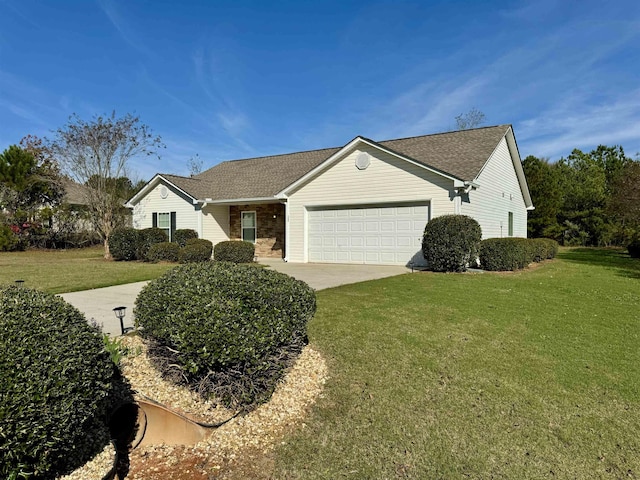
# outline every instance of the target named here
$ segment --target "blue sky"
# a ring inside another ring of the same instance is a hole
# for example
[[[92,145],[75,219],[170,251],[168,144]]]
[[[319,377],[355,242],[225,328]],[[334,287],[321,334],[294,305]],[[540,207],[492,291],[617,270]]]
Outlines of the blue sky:
[[[97,0],[59,1],[0,0],[0,151],[29,134],[48,137],[74,113],[85,119],[114,111],[118,114],[135,113],[167,144],[159,160],[134,160],[132,177],[147,180],[156,172],[189,174],[188,159],[197,154],[206,169],[219,161],[344,145],[357,135],[379,140],[453,130],[456,116],[476,107],[486,115],[485,125],[512,123],[522,158],[530,154],[557,159],[577,148],[588,151],[599,144],[622,145],[632,158],[640,151],[640,4],[639,0],[526,1],[504,2],[478,1],[365,2],[355,1],[139,1]]]

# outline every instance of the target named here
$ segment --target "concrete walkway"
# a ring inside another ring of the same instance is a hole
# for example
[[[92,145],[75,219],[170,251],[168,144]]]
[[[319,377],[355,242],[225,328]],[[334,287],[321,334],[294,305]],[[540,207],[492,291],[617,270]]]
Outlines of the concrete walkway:
[[[269,259],[260,259],[259,262],[264,264],[275,270],[286,274],[305,282],[317,290],[393,276],[411,271],[403,266],[368,265],[326,264],[314,264],[286,263],[281,260]],[[63,299],[83,312],[88,320],[94,319],[102,327],[104,332],[113,335],[121,335],[120,324],[112,309],[119,306],[126,306],[126,315],[124,319],[124,327],[131,327],[134,323],[133,310],[136,298],[147,282],[135,283],[75,292],[60,294]]]

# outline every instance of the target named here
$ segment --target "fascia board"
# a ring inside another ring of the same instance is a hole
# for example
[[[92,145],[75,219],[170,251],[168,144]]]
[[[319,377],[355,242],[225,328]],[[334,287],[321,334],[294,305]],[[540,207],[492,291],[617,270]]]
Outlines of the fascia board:
[[[264,197],[246,198],[230,199],[214,200],[210,198],[202,199],[196,201],[199,203],[210,205],[212,204],[221,205],[243,204],[256,203],[271,203],[282,202],[286,201],[286,197],[280,196],[274,196],[272,197]]]
[[[514,133],[511,125],[505,135],[516,173],[521,189],[527,210],[532,210],[535,208],[533,205],[530,193],[522,165],[522,161],[520,157]]]

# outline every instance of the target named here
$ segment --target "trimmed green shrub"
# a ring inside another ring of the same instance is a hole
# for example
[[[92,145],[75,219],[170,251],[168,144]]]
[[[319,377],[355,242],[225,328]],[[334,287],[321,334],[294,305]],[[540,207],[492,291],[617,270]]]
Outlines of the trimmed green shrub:
[[[166,242],[169,240],[164,230],[156,227],[153,227],[139,230],[139,238],[137,254],[137,259],[147,261],[147,254],[152,245],[159,243]]]
[[[180,263],[185,263],[208,262],[211,258],[213,246],[211,241],[204,239],[189,239],[186,243],[185,247],[180,250],[178,259]]]
[[[478,248],[482,235],[481,228],[477,221],[470,217],[462,215],[444,215],[433,219],[428,222],[425,228],[422,243],[422,252],[430,270],[444,272],[460,272],[465,271],[469,265],[475,262],[477,258]]]
[[[226,406],[250,408],[269,399],[278,381],[282,377],[307,342],[306,325],[315,313],[315,293],[307,284],[281,273],[248,265],[239,265],[223,262],[209,262],[179,266],[145,286],[137,298],[135,310],[136,323],[150,347],[149,352],[155,364],[170,378],[179,383],[187,382],[190,387],[206,398],[213,396]]]
[[[174,231],[174,241],[181,247],[185,247],[188,240],[193,239],[198,239],[198,234],[195,230],[191,229],[179,229]]]
[[[180,250],[180,246],[176,243],[170,242],[160,242],[162,243],[153,244],[147,253],[147,261],[152,262],[166,261],[169,262],[177,262],[179,257]]]
[[[558,245],[557,241],[551,239],[543,238],[538,238],[534,239],[527,239],[531,246],[532,252],[532,261],[539,262],[544,260],[549,259],[555,258],[558,250]]]
[[[85,463],[102,450],[109,440],[108,420],[112,412],[123,403],[132,401],[131,390],[104,348],[102,333],[90,325],[79,311],[59,297],[26,288],[12,286],[0,289],[0,409],[0,478],[53,479],[60,475],[67,474]]]
[[[19,244],[19,237],[12,230],[9,226],[4,225],[0,225],[0,251],[13,251],[18,249]]]
[[[235,241],[225,241],[217,243],[214,248],[214,260],[216,261],[236,263],[251,263],[254,261],[255,251],[255,246],[253,243],[245,241]]]
[[[640,237],[639,239],[633,240],[627,247],[628,252],[631,257],[634,258],[640,258]]]
[[[140,231],[133,228],[120,228],[113,231],[108,242],[110,252],[114,260],[121,261],[129,261],[136,260],[141,236]]]
[[[527,239],[515,238],[490,238],[482,241],[480,245],[479,253],[481,268],[490,271],[511,271],[521,269],[527,266],[531,261],[531,254],[527,245]]]

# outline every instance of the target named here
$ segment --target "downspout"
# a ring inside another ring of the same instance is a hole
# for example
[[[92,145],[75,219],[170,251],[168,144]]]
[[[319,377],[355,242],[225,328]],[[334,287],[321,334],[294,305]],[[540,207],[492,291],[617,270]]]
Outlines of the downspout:
[[[285,239],[284,252],[284,256],[283,260],[288,263],[289,257],[288,252],[289,254],[290,236],[290,232],[289,209],[289,203],[287,198],[284,202],[285,212]]]
[[[199,238],[204,238],[203,233],[203,215],[204,215],[203,211],[204,209],[207,205],[208,204],[206,200],[204,200],[201,205],[201,206],[198,217],[198,234]]]

